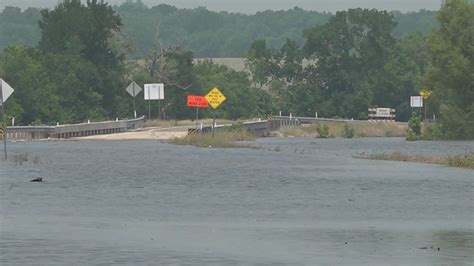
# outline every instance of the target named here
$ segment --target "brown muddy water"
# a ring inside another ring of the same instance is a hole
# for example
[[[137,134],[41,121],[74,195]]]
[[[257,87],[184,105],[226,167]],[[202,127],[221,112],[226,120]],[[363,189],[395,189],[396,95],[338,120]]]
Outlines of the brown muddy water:
[[[416,163],[362,160],[351,157],[360,153],[376,153],[397,151],[409,153],[458,154],[474,148],[474,142],[407,142],[398,138],[333,139],[265,138],[250,143],[259,149],[214,149],[176,146],[156,141],[56,141],[9,143],[10,158],[17,154],[27,153],[39,159],[20,163],[0,161],[0,265],[474,265],[474,170]],[[40,176],[45,179],[41,184],[28,181]]]

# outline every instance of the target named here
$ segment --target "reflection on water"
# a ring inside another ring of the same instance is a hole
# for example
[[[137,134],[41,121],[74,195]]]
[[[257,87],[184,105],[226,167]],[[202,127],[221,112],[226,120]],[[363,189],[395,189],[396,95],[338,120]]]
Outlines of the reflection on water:
[[[361,160],[351,157],[359,153],[398,151],[414,153],[457,154],[474,148],[474,142],[406,142],[401,139],[333,139],[329,140],[270,138],[251,143],[260,149],[206,149],[170,145],[153,141],[95,142],[30,142],[9,144],[10,154],[28,153],[41,158],[41,163],[27,162],[20,166],[12,162],[0,162],[0,265],[122,264],[127,265],[309,265],[322,264],[369,265],[472,265],[474,258],[474,182],[472,170],[424,164]],[[31,184],[28,180],[43,175],[45,182]]]

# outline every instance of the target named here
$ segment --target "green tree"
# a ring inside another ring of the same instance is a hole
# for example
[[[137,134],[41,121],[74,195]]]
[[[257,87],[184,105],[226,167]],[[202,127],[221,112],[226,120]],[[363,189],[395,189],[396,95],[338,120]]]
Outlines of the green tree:
[[[383,75],[379,75],[376,80],[377,92],[375,95],[374,103],[381,107],[390,107],[396,109],[397,120],[407,121],[410,117],[412,111],[409,105],[410,96],[418,95],[419,91],[419,79],[425,72],[428,61],[425,37],[418,33],[407,35],[397,40],[395,44],[391,46],[382,71]],[[430,106],[432,101],[429,99]]]
[[[7,6],[0,14],[0,55],[6,47],[16,45],[22,45],[32,47],[36,46],[40,38],[40,31],[38,25],[38,21],[41,17],[40,9],[32,8],[28,8],[23,11],[20,8]]]
[[[271,76],[276,74],[277,70],[277,61],[279,61],[279,58],[275,58],[276,55],[274,50],[267,48],[265,40],[258,40],[253,42],[248,52],[245,63],[246,67],[251,73],[251,79],[254,86],[261,88],[269,82]]]
[[[261,89],[253,88],[246,72],[241,71],[241,72],[230,69],[225,66],[215,64],[211,61],[206,61],[198,63],[194,68],[194,72],[196,76],[201,93],[201,95],[205,95],[208,91],[214,87],[219,87],[220,89],[226,97],[226,101],[215,111],[218,117],[234,119],[238,118],[251,117],[258,115],[264,115],[264,113],[260,114],[258,112],[260,109],[266,111],[266,104],[261,102],[265,99],[258,97],[260,96],[264,97],[266,95],[259,95]],[[209,111],[204,113],[209,116]]]
[[[396,24],[390,14],[384,11],[361,9],[351,9],[347,11],[337,12],[335,16],[331,17],[328,24],[305,31],[306,42],[305,49],[308,56],[314,61],[316,66],[313,73],[319,80],[323,97],[327,99],[323,114],[330,116],[337,116],[361,118],[365,118],[368,107],[372,105],[379,92],[377,84],[379,77],[383,75],[383,68],[389,54],[389,48],[395,43],[391,33]]]
[[[120,50],[114,49],[113,42],[122,25],[120,18],[111,7],[103,0],[88,0],[85,6],[79,0],[64,0],[52,10],[43,10],[39,25],[41,29],[41,39],[39,45],[40,50],[46,53],[68,55],[92,64],[96,73],[90,73],[90,69],[81,68],[77,69],[98,78],[86,79],[95,82],[87,84],[89,86],[77,86],[77,90],[86,89],[81,94],[90,93],[100,98],[100,105],[106,112],[105,116],[117,116],[120,112],[120,103],[125,94],[123,87],[124,55]]]
[[[17,124],[22,125],[37,124],[46,123],[52,121],[58,121],[60,114],[60,100],[56,92],[54,84],[51,80],[48,72],[41,61],[41,54],[34,49],[19,47],[8,47],[5,51],[0,60],[0,66],[2,78],[8,81],[10,85],[15,88],[15,93],[8,99],[6,112],[8,116],[16,118]]]
[[[425,77],[425,81],[428,87],[434,90],[433,97],[437,99],[441,105],[441,126],[446,138],[453,138],[474,139],[474,33],[474,5],[465,0],[445,0],[437,16],[437,18],[440,24],[440,28],[430,34],[428,41],[430,53],[430,64]]]

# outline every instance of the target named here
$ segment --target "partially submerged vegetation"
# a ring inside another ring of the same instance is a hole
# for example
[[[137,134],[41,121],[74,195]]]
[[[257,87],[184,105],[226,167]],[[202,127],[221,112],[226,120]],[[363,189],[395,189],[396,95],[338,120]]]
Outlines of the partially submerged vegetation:
[[[226,148],[249,147],[245,145],[237,143],[240,141],[248,141],[255,140],[256,136],[250,132],[243,130],[228,130],[220,132],[216,132],[213,138],[212,133],[192,134],[187,136],[183,138],[175,138],[170,141],[172,144],[183,145],[190,145],[198,147]]]
[[[428,140],[432,140],[441,139],[445,138],[439,124],[436,122],[431,123],[427,121],[423,122],[421,117],[418,113],[413,113],[412,116],[408,122],[408,126],[406,139],[407,141]]]
[[[154,119],[150,119],[152,120],[147,120],[144,125],[144,127],[166,127],[187,126],[193,126],[197,123],[196,122],[195,120],[172,120]],[[220,119],[216,119],[216,123],[221,125],[224,124],[240,123],[248,121],[250,121],[253,119],[243,120],[232,120]],[[198,120],[198,124],[208,125],[212,125],[212,119],[206,118],[208,119],[202,119]]]
[[[309,137],[325,138],[332,137],[343,137],[347,138],[362,137],[403,137],[406,135],[407,125],[406,123],[396,122],[380,122],[358,121],[348,121],[344,122],[330,121],[327,121],[309,125],[303,125],[302,127],[298,128],[283,130],[282,134],[286,136]]]
[[[23,163],[30,162],[31,162],[34,164],[40,164],[41,162],[41,160],[39,156],[34,156],[30,154],[26,153],[22,153],[20,154],[16,154],[12,156],[12,160],[15,164],[15,166],[19,165],[23,165]]]
[[[410,154],[404,154],[400,152],[384,153],[367,155],[365,154],[361,154],[353,157],[359,159],[382,160],[396,161],[413,162],[425,163],[446,165],[456,167],[461,167],[474,169],[474,152],[470,151],[460,155],[444,155]]]

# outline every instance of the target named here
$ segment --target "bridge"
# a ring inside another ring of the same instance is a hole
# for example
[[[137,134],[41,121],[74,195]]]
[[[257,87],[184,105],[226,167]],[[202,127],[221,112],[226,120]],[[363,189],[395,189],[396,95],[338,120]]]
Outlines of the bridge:
[[[236,124],[241,128],[249,131],[253,133],[258,137],[264,137],[268,136],[273,132],[278,131],[284,129],[295,128],[301,125],[300,121],[296,119],[279,119],[273,118],[275,119],[246,122],[240,124]],[[214,128],[215,132],[221,132],[226,130],[230,127],[235,125],[230,124],[226,125],[219,125]],[[212,126],[204,126],[200,131],[204,133],[208,133],[212,132]]]
[[[84,123],[76,124],[69,124],[53,126],[11,126],[7,127],[7,139],[26,140],[57,138],[67,138],[106,134],[125,132],[135,129],[142,128],[145,121],[145,117],[139,117],[141,118],[134,119]]]
[[[110,121],[60,125],[54,126],[13,126],[7,127],[7,139],[18,140],[53,139],[66,139],[70,138],[97,135],[127,132],[136,129],[142,128],[145,121],[145,117],[134,119]],[[282,117],[276,117],[269,120],[262,120],[237,124],[244,129],[253,132],[256,136],[261,137],[269,136],[273,132],[284,129],[295,128],[301,126],[302,121],[295,118],[290,119]],[[215,127],[215,132],[219,132],[228,129],[231,124],[226,125],[220,125]],[[205,126],[199,131],[206,133],[212,132],[212,126]]]

